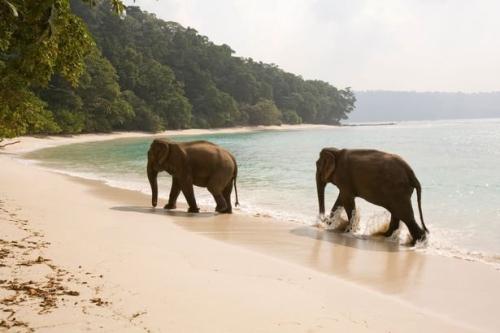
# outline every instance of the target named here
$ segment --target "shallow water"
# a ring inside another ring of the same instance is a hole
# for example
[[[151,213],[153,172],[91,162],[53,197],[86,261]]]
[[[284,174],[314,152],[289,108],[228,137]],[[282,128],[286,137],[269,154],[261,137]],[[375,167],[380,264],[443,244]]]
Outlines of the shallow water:
[[[484,120],[409,122],[388,126],[349,127],[292,131],[268,131],[234,134],[218,134],[198,136],[179,136],[174,140],[185,141],[196,139],[209,140],[229,149],[236,157],[239,165],[238,186],[241,209],[246,212],[263,214],[313,225],[317,220],[317,203],[315,187],[315,162],[322,147],[359,148],[374,148],[399,154],[412,166],[423,187],[423,208],[426,224],[431,232],[425,251],[500,264],[500,144],[500,119]],[[29,158],[42,159],[46,165],[74,175],[103,180],[113,186],[122,187],[151,193],[145,174],[146,154],[151,138],[117,140],[95,143],[77,144],[46,149],[30,154]],[[385,228],[390,216],[384,210],[357,199],[359,223],[355,231],[357,235],[367,235]],[[213,200],[205,189],[197,188],[196,195],[199,203],[214,206]],[[167,197],[170,186],[170,178],[166,174],[159,179],[160,194]],[[338,192],[331,184],[327,189],[326,198],[327,208],[332,205]]]

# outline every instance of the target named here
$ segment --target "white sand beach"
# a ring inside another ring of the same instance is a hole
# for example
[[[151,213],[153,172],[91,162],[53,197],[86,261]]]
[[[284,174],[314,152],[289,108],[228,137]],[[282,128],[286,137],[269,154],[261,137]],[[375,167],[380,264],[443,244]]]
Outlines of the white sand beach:
[[[18,157],[25,152],[56,145],[151,135],[136,133],[119,133],[102,135],[81,135],[69,137],[21,137],[19,142],[0,151],[0,328],[14,331],[59,332],[96,331],[145,332],[498,332],[500,325],[500,271],[481,263],[424,254],[376,239],[363,240],[303,225],[242,214],[218,215],[206,210],[199,214],[186,214],[183,206],[173,212],[150,208],[150,198],[142,193],[108,187],[100,182],[65,176],[26,162]],[[181,131],[190,135],[209,132],[198,130]],[[294,130],[298,126],[280,126],[281,130]],[[250,131],[254,128],[241,128],[228,131]]]

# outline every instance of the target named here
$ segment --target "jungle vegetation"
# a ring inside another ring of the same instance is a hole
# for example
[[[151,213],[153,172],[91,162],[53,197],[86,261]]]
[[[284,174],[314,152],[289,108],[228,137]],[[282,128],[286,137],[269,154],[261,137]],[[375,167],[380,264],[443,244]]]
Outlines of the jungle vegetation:
[[[337,124],[354,109],[355,98],[350,89],[339,89],[326,82],[315,80],[305,80],[300,76],[284,71],[277,66],[235,56],[231,47],[225,44],[217,45],[194,29],[163,20],[134,6],[125,7],[120,0],[0,0],[0,138],[29,134],[100,132],[127,130],[157,131],[171,129],[228,127],[243,125],[261,125],[309,123]]]

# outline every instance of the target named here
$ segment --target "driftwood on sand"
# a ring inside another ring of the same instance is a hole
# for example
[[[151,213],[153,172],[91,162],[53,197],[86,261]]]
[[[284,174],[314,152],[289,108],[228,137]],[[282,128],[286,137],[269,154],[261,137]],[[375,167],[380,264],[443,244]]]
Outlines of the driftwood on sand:
[[[10,145],[16,144],[21,142],[19,140],[3,144],[1,144],[4,140],[5,139],[0,139],[0,149]]]

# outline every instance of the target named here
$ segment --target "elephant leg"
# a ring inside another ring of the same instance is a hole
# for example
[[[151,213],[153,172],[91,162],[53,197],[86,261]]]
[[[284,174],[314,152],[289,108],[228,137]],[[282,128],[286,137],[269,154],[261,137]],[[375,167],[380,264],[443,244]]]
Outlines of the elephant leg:
[[[227,205],[227,207],[224,213],[228,213],[231,214],[232,212],[231,195],[233,187],[232,181],[224,188],[223,192],[223,196],[225,201]]]
[[[412,237],[412,245],[415,245],[417,241],[424,240],[425,238],[425,234],[418,225],[414,217],[412,216],[407,219],[402,221],[405,223],[409,230]]]
[[[352,222],[353,212],[355,209],[355,198],[352,196],[345,196],[347,197],[343,197],[342,201],[344,208],[346,211],[348,218],[349,225],[351,225]],[[350,227],[346,228],[349,229]]]
[[[218,195],[214,195],[214,199],[215,199],[217,204],[216,209],[217,212],[222,213],[227,213],[228,207],[223,195],[221,194],[216,194]]]
[[[388,230],[383,234],[386,237],[390,237],[399,227],[400,221],[395,215],[391,214],[391,219]]]
[[[226,213],[228,208],[227,207],[226,201],[221,193],[218,193],[214,191],[209,189],[210,193],[213,195],[214,199],[216,202],[216,206],[215,211],[221,213]]]
[[[412,237],[412,245],[415,245],[417,241],[425,239],[425,232],[420,228],[415,219],[410,199],[408,201],[402,204],[397,215],[404,222],[408,229]]]
[[[170,192],[169,199],[168,203],[164,206],[164,209],[175,209],[176,207],[176,202],[179,195],[181,191],[181,187],[178,180],[175,178],[173,178],[172,183],[171,191]]]
[[[342,202],[340,196],[340,194],[339,194],[331,210],[330,217],[331,218],[333,217],[335,212],[338,208],[342,206]]]
[[[228,208],[228,204],[225,198],[224,191],[227,189],[221,185],[226,183],[222,181],[222,178],[220,174],[213,175],[208,184],[207,188],[213,196],[215,200],[217,205],[215,210],[220,213],[227,213]]]
[[[195,197],[194,194],[193,186],[191,182],[184,182],[186,183],[182,184],[181,189],[188,203],[189,207],[188,212],[193,213],[198,213],[199,209],[196,203]]]

